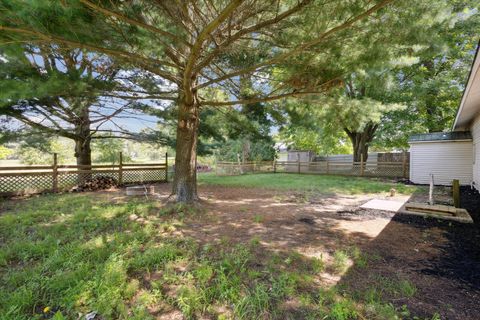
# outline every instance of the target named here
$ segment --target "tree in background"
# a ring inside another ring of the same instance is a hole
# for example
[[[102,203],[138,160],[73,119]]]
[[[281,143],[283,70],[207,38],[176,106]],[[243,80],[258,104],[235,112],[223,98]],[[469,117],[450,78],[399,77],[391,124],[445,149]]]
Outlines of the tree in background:
[[[123,150],[125,151],[124,156],[132,159],[132,161],[141,162],[158,162],[165,158],[168,148],[164,143],[160,144],[150,141],[146,142],[142,142],[134,140],[124,140],[124,145]]]
[[[74,146],[74,142],[69,139],[61,137],[51,137],[41,133],[42,132],[35,132],[37,133],[23,136],[22,140],[15,149],[14,153],[22,163],[30,165],[51,165],[53,161],[53,154],[56,153],[58,162],[63,164],[72,163],[76,160],[72,155],[71,151]]]
[[[219,149],[220,160],[225,160],[234,161],[241,160],[242,162],[251,161],[273,160],[275,156],[274,142],[270,132],[273,122],[271,115],[273,111],[269,106],[262,102],[244,104],[232,110],[223,110],[224,120],[223,119],[225,133],[227,142]],[[239,88],[241,98],[247,101],[262,93],[254,89],[254,85],[251,77],[243,76],[240,81]]]
[[[309,149],[323,154],[342,153],[349,145],[353,154],[353,161],[360,162],[362,158],[365,162],[368,157],[368,150],[371,143],[381,122],[392,112],[406,107],[396,101],[391,94],[395,85],[391,73],[387,70],[376,71],[378,70],[361,71],[344,78],[342,87],[333,90],[328,94],[313,100],[307,100],[301,105],[294,103],[286,107],[291,124],[287,130],[283,129],[283,134],[288,137],[289,133],[295,137],[289,140],[307,139],[311,146],[318,136],[320,141],[316,149]],[[345,136],[349,139],[351,143],[345,143]]]
[[[341,95],[332,99],[327,100],[325,104],[325,112],[324,121],[339,125],[336,129],[341,128],[345,132],[350,140],[353,150],[353,162],[367,161],[369,147],[374,138],[379,125],[390,112],[404,108],[401,104],[381,102],[383,100],[377,100],[364,96],[365,93],[354,93],[351,91],[345,95]],[[363,87],[360,91],[364,91]]]
[[[124,143],[121,139],[117,139],[111,138],[113,139],[105,139],[95,140],[93,144],[94,153],[94,157],[95,161],[101,163],[105,163],[118,164],[120,157],[120,152],[122,152],[124,148]],[[122,154],[123,161],[131,161],[130,156],[127,154]]]
[[[3,146],[0,146],[0,160],[8,159],[6,158],[14,152],[12,150],[7,148]]]
[[[478,43],[478,31],[480,27],[480,14],[478,10],[480,6],[480,1],[453,1],[453,5],[462,11],[456,13],[455,27],[444,30],[441,34],[443,42],[443,47],[433,44],[425,49],[418,63],[404,70],[402,80],[406,94],[412,97],[412,103],[423,127],[429,132],[437,132],[451,129],[461,98],[473,60],[476,47]]]
[[[279,128],[278,139],[286,144],[289,149],[302,150],[310,150],[320,155],[351,153],[351,146],[348,138],[342,130],[341,130],[336,122],[329,121],[325,121],[324,108],[315,101],[289,99],[279,108],[282,112],[282,116],[278,118]]]
[[[351,153],[352,148],[348,137],[340,131],[326,130],[322,127],[307,129],[304,127],[299,127],[295,126],[282,130],[279,136],[279,139],[287,144],[289,148],[296,150],[310,150],[319,155],[346,154]]]
[[[7,159],[8,156],[12,154],[13,151],[2,144],[5,143],[5,133],[3,132],[1,133],[0,134],[0,160],[4,160]],[[1,120],[0,123],[1,125]]]
[[[111,138],[109,134],[113,132],[131,137],[131,133],[117,125],[116,121],[123,117],[136,118],[138,114],[136,100],[126,101],[131,89],[126,86],[128,77],[120,72],[108,59],[80,49],[64,50],[55,45],[24,45],[22,46],[11,46],[0,52],[4,61],[0,61],[0,114],[16,119],[31,129],[33,134],[43,133],[47,135],[64,137],[74,141],[74,155],[78,165],[91,165],[91,139]],[[16,131],[22,128],[14,124]],[[17,134],[25,136],[25,132]]]

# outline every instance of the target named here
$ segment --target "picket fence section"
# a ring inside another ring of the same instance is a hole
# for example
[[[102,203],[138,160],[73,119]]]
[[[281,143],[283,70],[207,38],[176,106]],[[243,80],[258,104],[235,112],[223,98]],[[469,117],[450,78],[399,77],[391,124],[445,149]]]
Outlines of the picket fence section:
[[[409,179],[409,163],[405,159],[401,162],[350,162],[328,161],[303,162],[295,161],[274,161],[252,162],[239,163],[237,162],[217,162],[215,171],[217,175],[239,175],[249,173],[284,173],[342,175],[349,176],[377,177],[400,178]]]
[[[163,163],[147,163],[143,164],[127,163],[123,163],[121,154],[117,164],[82,166],[78,165],[61,165],[57,163],[57,157],[55,153],[52,165],[20,166],[0,167],[0,196],[7,196],[45,192],[58,192],[68,190],[89,178],[101,177],[110,177],[116,180],[118,185],[124,185],[142,183],[155,183],[168,181],[168,156]]]

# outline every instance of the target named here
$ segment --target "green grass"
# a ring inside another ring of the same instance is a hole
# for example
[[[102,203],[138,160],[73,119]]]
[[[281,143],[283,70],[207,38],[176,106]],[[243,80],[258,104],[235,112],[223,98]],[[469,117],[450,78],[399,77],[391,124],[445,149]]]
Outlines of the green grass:
[[[0,314],[2,319],[76,319],[80,316],[95,310],[102,319],[154,319],[149,310],[157,310],[158,314],[177,309],[188,319],[200,318],[225,319],[283,319],[282,304],[293,299],[301,303],[303,319],[353,319],[359,314],[368,314],[370,319],[388,319],[404,312],[385,302],[382,297],[385,292],[396,298],[413,296],[416,292],[415,285],[403,280],[379,279],[369,295],[353,296],[348,290],[322,289],[314,279],[326,270],[341,266],[347,255],[355,261],[363,257],[358,248],[344,248],[334,265],[326,265],[322,258],[309,258],[288,247],[278,253],[263,246],[260,238],[254,237],[243,243],[235,243],[233,239],[199,245],[191,238],[178,236],[175,232],[182,228],[187,219],[196,220],[202,212],[185,206],[162,207],[158,202],[141,198],[122,203],[111,203],[102,198],[86,194],[61,194],[34,197],[3,208],[0,217]],[[374,306],[366,311],[364,305]],[[297,318],[294,313],[290,318]]]
[[[334,252],[333,259],[333,269],[338,273],[343,273],[347,271],[349,255],[343,250],[337,250]]]
[[[313,191],[318,191],[322,193],[360,194],[361,193],[380,193],[389,192],[391,188],[395,188],[399,194],[410,194],[416,191],[418,187],[372,178],[350,177],[326,175],[307,175],[279,173],[275,174],[249,174],[237,176],[217,176],[211,172],[206,174],[199,174],[199,180],[200,184],[211,185],[216,185],[236,187],[264,188],[282,190]]]

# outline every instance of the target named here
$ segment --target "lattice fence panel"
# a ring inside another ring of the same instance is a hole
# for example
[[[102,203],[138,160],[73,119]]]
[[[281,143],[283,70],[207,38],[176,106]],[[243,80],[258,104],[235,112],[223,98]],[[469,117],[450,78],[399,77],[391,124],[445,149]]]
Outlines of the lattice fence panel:
[[[148,182],[162,182],[166,180],[166,169],[157,169],[135,170],[129,171],[127,169],[123,171],[122,180],[124,184],[139,183]]]
[[[56,181],[57,191],[65,191],[82,183],[87,179],[101,177],[110,177],[120,183],[119,174],[122,169],[122,165],[93,165],[86,171],[85,166],[65,165],[56,166],[29,166],[7,167],[0,167],[0,196],[6,196],[19,194],[45,192],[46,191],[54,191],[54,181]],[[166,182],[167,164],[157,163],[159,164],[128,164],[123,167],[123,184],[149,182]]]
[[[361,168],[360,164],[348,163],[338,163],[333,162],[329,163],[329,174],[338,175],[360,176],[361,174]]]
[[[383,164],[379,163],[374,165],[366,164],[364,171],[364,176],[387,177],[402,177],[408,174],[409,170],[408,166],[404,167],[402,163],[396,164]]]
[[[265,172],[263,173],[273,172],[273,162],[263,162],[256,164],[255,168],[255,172]]]
[[[79,184],[78,174],[75,172],[63,172],[58,174],[58,185],[59,189],[69,189]]]
[[[238,175],[246,173],[264,172],[291,173],[314,174],[325,174],[351,176],[380,177],[386,177],[399,178],[403,177],[408,178],[409,168],[408,163],[405,164],[392,162],[388,163],[377,162],[373,163],[367,163],[362,166],[360,162],[342,162],[324,161],[308,162],[280,161],[275,163],[275,170],[273,163],[269,164],[265,163],[250,163],[246,164],[228,163],[217,162],[216,173],[219,175]]]
[[[28,174],[22,174],[20,175],[15,173],[9,174],[2,174],[0,177],[0,193],[32,193],[39,192],[52,189],[53,182],[52,181],[52,173],[47,173],[33,172]]]

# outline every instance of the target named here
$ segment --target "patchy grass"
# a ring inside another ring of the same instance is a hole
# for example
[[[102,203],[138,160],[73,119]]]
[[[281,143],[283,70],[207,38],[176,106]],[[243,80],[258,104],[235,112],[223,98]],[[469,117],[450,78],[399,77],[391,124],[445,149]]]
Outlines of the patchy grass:
[[[379,179],[369,178],[339,176],[325,175],[308,175],[279,173],[273,174],[249,174],[237,176],[217,176],[212,173],[206,173],[204,174],[199,174],[199,182],[202,184],[227,186],[238,187],[263,188],[283,190],[318,191],[325,193],[358,194],[363,193],[382,193],[389,192],[392,187],[396,189],[398,193],[405,194],[411,194],[416,191],[420,187],[407,185]]]
[[[322,258],[309,258],[290,248],[280,252],[269,250],[256,236],[244,243],[236,243],[234,239],[200,244],[178,233],[188,221],[195,221],[202,212],[183,206],[162,207],[158,202],[139,198],[120,203],[90,194],[65,194],[40,196],[17,202],[0,213],[0,312],[2,319],[76,319],[94,310],[103,319],[150,319],[177,311],[188,319],[322,319],[398,319],[407,314],[409,310],[396,308],[384,300],[384,295],[398,298],[414,296],[416,292],[415,285],[405,281],[380,278],[368,292],[361,294],[350,293],[348,289],[322,288],[318,283],[321,273],[333,268],[343,272],[348,258],[368,267],[365,256],[356,248],[336,251],[333,264],[328,266]],[[292,311],[285,305],[294,300],[299,305]],[[261,223],[262,219],[255,217],[253,223]]]
[[[348,263],[349,257],[347,253],[343,250],[338,250],[334,252],[333,259],[333,268],[335,272],[340,273],[340,274],[345,272],[348,268]]]

